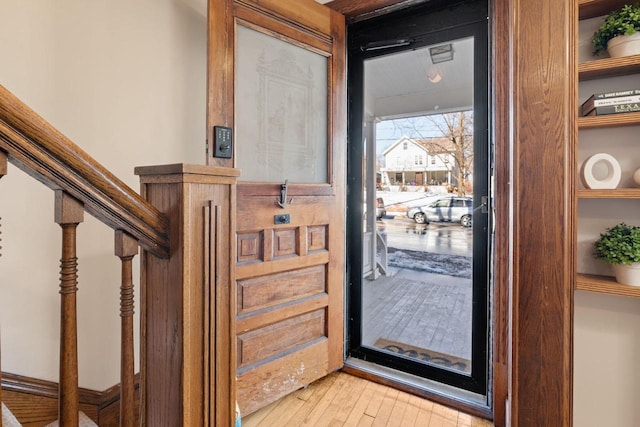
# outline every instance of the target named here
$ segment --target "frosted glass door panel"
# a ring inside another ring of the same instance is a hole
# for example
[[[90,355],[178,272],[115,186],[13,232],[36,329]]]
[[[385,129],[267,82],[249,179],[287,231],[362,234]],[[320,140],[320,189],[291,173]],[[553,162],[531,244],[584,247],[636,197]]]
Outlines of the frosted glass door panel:
[[[327,95],[328,63],[326,57],[254,30],[238,25],[236,33],[236,96],[235,101],[236,167],[241,170],[241,181],[283,182],[287,180],[300,183],[328,183],[327,162]]]

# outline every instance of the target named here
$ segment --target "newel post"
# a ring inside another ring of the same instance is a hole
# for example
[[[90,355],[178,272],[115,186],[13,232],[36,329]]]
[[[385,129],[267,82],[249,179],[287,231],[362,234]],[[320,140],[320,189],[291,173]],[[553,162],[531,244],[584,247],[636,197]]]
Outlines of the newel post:
[[[160,259],[143,250],[141,260],[141,367],[141,393],[143,426],[231,426],[235,405],[235,350],[234,333],[235,308],[234,279],[236,178],[239,174],[239,170],[223,167],[176,164],[135,168],[141,180],[141,195],[169,218],[170,259]]]
[[[79,414],[77,338],[77,317],[76,304],[77,282],[76,231],[77,225],[83,221],[84,209],[82,204],[61,190],[55,190],[55,222],[62,227],[62,249],[60,279],[61,310],[60,359],[58,410],[60,425],[65,426],[77,426]]]

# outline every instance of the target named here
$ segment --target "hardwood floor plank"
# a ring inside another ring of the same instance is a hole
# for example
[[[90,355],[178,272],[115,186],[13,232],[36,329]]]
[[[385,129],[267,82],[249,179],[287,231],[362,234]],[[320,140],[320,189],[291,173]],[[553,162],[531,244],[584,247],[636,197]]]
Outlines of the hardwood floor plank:
[[[325,399],[321,399],[314,407],[300,425],[303,426],[314,426],[312,427],[323,425],[323,421],[322,416],[327,408],[331,405],[335,397],[347,384],[347,375],[339,373],[335,381],[327,391]]]
[[[276,406],[263,419],[256,427],[263,427],[273,425],[276,423],[281,423],[281,425],[288,425],[289,420],[304,403],[304,401],[297,398],[296,394],[290,394],[276,402]]]
[[[243,427],[257,427],[262,420],[273,410],[275,406],[278,402],[274,402],[274,403],[262,408],[248,416],[242,416],[242,423]]]
[[[329,407],[326,412],[326,417],[332,419],[331,425],[343,426],[352,411],[362,395],[367,384],[366,380],[359,378],[349,379],[349,387],[343,388],[342,395],[338,395],[334,401],[336,404]]]
[[[327,394],[334,384],[338,377],[342,373],[333,373],[314,383],[307,387],[307,389],[313,389],[312,394],[307,399],[301,408],[298,409],[293,415],[289,422],[291,426],[301,426],[319,402],[328,397]]]
[[[373,423],[373,427],[385,427],[388,422],[399,393],[398,390],[388,388],[383,398],[382,403]]]
[[[404,415],[408,405],[410,394],[403,392],[399,392],[395,403],[388,421],[387,426],[392,427],[404,427],[403,421]]]
[[[493,423],[483,419],[474,417],[472,420],[472,424],[471,422],[472,427],[492,427],[493,425]]]
[[[340,372],[329,375],[303,389],[297,391],[282,399],[243,418],[243,427],[297,427],[304,426],[319,427],[323,426],[336,427],[366,427],[370,426],[391,427],[397,426],[408,427],[494,427],[491,422],[465,414],[407,393]]]
[[[427,400],[421,399],[420,407],[418,413],[416,420],[415,427],[421,427],[428,426],[430,422],[432,414],[432,410],[434,405],[434,403]]]
[[[444,416],[440,414],[436,414],[434,413],[431,417],[428,427],[456,427],[457,422],[453,420],[449,419],[448,419]]]
[[[366,385],[358,400],[355,404],[344,424],[345,427],[359,427],[363,421],[361,420],[365,416],[370,418],[372,423],[374,418],[371,416],[366,414],[366,411],[376,394],[380,394],[380,389],[376,386],[380,386],[372,382],[366,381]]]
[[[457,426],[460,427],[472,427],[472,421],[473,417],[471,415],[460,413],[458,413],[458,417]]]
[[[385,395],[386,391],[385,387],[379,384],[375,384],[374,392],[373,396],[368,405],[365,411],[365,414],[375,419],[379,411],[383,399]]]
[[[308,401],[311,396],[313,395],[314,391],[314,389],[308,386],[300,390],[297,394],[298,399],[305,401]],[[318,381],[321,381],[328,377],[325,377]]]
[[[372,426],[375,419],[369,415],[363,414],[357,425],[359,427],[370,427]]]
[[[415,426],[418,416],[422,399],[418,397],[413,395],[409,395],[407,406],[402,421],[403,426],[411,427]]]
[[[452,409],[442,405],[434,404],[432,411],[435,415],[439,415],[448,421],[452,421],[457,423],[458,415],[458,411]]]

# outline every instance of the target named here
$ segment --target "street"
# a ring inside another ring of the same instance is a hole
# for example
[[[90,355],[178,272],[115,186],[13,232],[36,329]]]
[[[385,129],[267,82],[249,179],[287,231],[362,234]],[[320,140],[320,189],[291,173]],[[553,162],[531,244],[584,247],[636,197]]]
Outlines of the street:
[[[405,216],[399,215],[395,217],[388,216],[377,222],[377,228],[379,232],[386,234],[388,246],[392,248],[462,256],[472,256],[472,228],[463,227],[457,223],[440,223],[418,224]]]

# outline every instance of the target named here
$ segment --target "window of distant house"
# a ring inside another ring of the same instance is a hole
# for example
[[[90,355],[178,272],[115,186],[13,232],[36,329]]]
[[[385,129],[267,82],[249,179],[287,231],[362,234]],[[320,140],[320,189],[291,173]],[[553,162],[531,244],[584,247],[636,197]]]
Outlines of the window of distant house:
[[[403,149],[406,150],[408,149],[408,143],[409,142],[405,141],[403,143]]]
[[[418,155],[416,155],[414,160],[414,164],[417,165],[421,165],[422,163],[422,156]]]
[[[434,155],[432,158],[431,156],[431,163],[432,165],[436,163],[436,159]]]

